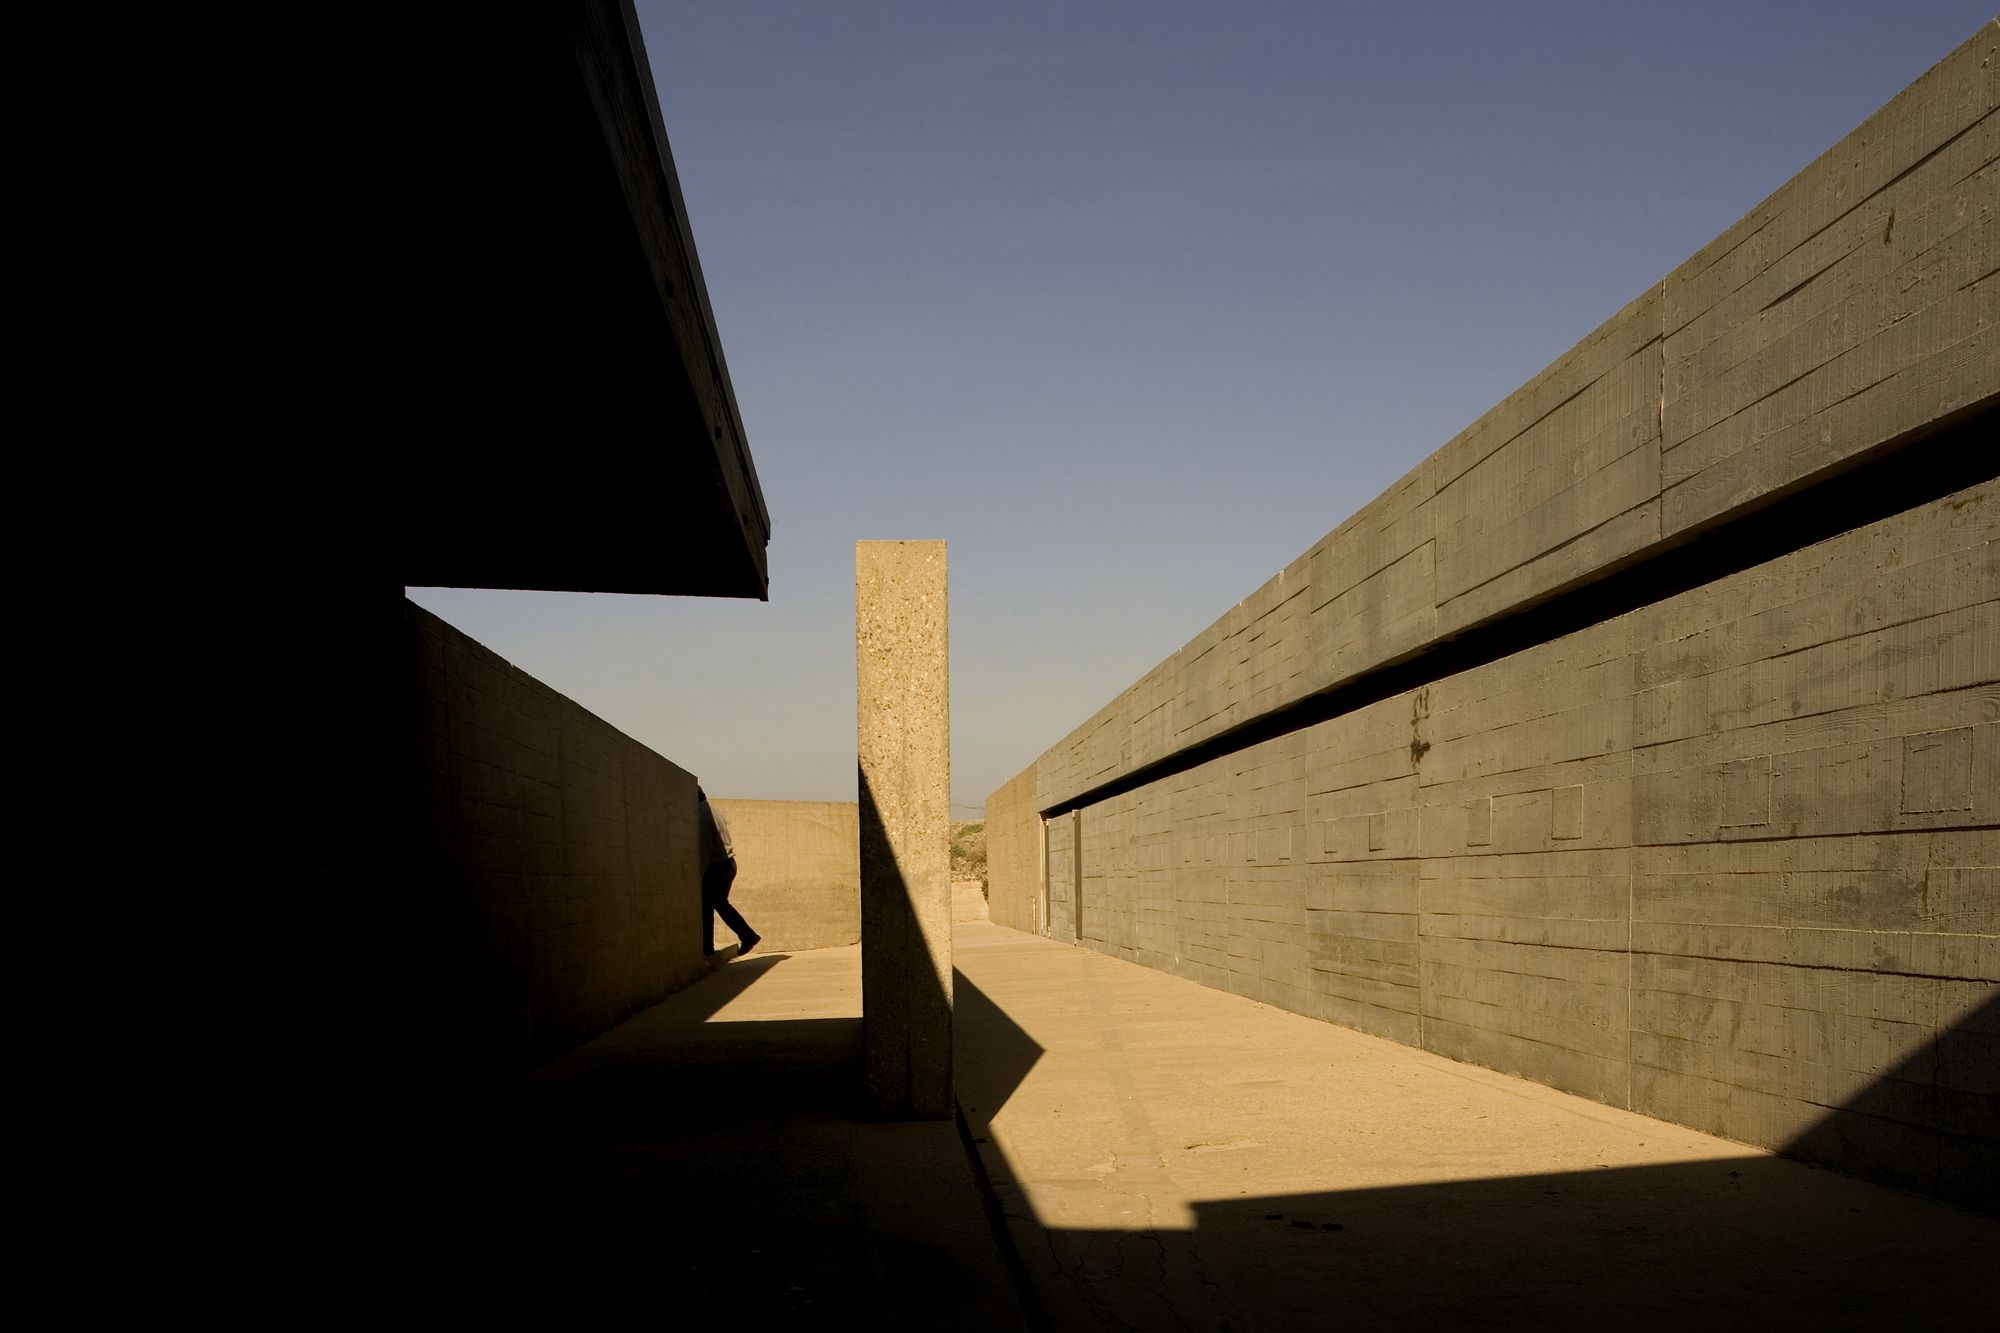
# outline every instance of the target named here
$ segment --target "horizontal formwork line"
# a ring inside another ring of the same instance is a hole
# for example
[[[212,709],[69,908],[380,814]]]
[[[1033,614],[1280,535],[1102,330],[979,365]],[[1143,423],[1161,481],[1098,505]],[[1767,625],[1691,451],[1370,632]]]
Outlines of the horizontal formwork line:
[[[1840,973],[1871,979],[1888,978],[1928,981],[1991,982],[1993,978],[1962,972],[1936,972],[1853,965],[1819,963],[1689,952],[1634,949],[1607,952],[1673,962],[1707,962],[1741,966],[1771,967],[1802,971]],[[1697,993],[1665,990],[1657,986],[1635,986],[1634,992],[1667,995],[1688,995],[1698,998],[1728,998],[1702,996]],[[1976,935],[1956,936],[1939,935],[1940,939],[1978,940],[1993,937]]]
[[[1609,566],[1600,576],[1482,625],[1471,628],[1040,809],[1042,818],[1052,818],[1172,777],[1232,754],[1306,729],[1710,584],[1834,537],[1937,501],[2000,475],[2000,399],[1989,398],[1915,434],[1880,447],[1840,474],[1796,486],[1758,507],[1624,564]]]
[[[1913,825],[1908,827],[1822,833],[1716,837],[1672,842],[1649,842],[1635,841],[1613,847],[1601,847],[1586,850],[1621,850],[1627,847],[1653,850],[1689,847],[1721,847],[1824,840],[1834,838],[1880,837],[1903,833],[1968,834],[1995,830],[2000,825],[1991,822],[1972,822],[1947,825]],[[1960,813],[1956,811],[1919,812],[1917,813],[1947,815]],[[1851,871],[1865,867],[1836,867],[1836,871]],[[1932,865],[1926,869],[1963,868]]]

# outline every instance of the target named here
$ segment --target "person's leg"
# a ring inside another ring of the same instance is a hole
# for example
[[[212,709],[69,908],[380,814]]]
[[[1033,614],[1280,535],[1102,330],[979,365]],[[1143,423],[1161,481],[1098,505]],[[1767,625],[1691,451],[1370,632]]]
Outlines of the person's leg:
[[[715,912],[735,934],[744,946],[744,951],[759,938],[741,915],[726,899],[716,904]]]
[[[714,927],[718,903],[725,905],[729,881],[733,876],[733,866],[728,876],[718,874],[725,868],[721,865],[712,865],[704,874],[702,884],[702,946],[705,955],[714,952]]]
[[[733,859],[719,867],[719,892],[713,901],[714,910],[737,936],[739,940],[739,955],[746,953],[760,938],[729,901],[729,891],[736,873],[736,867]]]

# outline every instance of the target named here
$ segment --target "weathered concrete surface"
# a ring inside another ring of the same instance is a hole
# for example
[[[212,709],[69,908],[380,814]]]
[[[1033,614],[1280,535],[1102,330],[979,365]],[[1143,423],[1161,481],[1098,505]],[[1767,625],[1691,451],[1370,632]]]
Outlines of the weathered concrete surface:
[[[949,726],[946,547],[942,541],[862,541],[856,545],[857,672],[861,905],[867,1086],[878,1112],[898,1116],[951,1116],[951,904],[949,850]]]
[[[1292,1014],[1089,952],[978,923],[960,926],[959,1097],[1035,1290],[1053,1328],[1213,1329],[1378,1328],[1968,1327],[1987,1321],[2000,1225],[1966,1212]]]
[[[1762,1146],[1781,1147],[1897,1183],[1966,1200],[1995,1197],[2000,932],[2000,483],[1989,483],[1677,596],[1046,821],[1054,935],[1079,920],[1083,944],[1223,989]]]
[[[545,1296],[565,1319],[596,1323],[645,1311],[696,1310],[716,1326],[1016,1330],[1025,1326],[956,1125],[948,1121],[878,1122],[860,1096],[861,986],[859,946],[735,962],[536,1073],[499,1124],[461,1127],[481,1145],[469,1167],[468,1253],[498,1276],[452,1295],[507,1294],[513,1318]],[[449,1228],[434,1240],[440,1256],[467,1236]],[[442,1276],[435,1262],[419,1274],[427,1283]]]
[[[1989,21],[1967,42],[1669,276],[1661,289],[1663,352],[1660,525],[1664,534],[1685,532],[1938,418],[1992,397],[2000,378],[2000,352],[1993,343],[2000,302],[1994,217],[1999,198],[2000,22]]]
[[[1036,770],[1031,767],[992,794],[985,805],[989,879],[988,909],[990,918],[1003,925],[1037,934],[1043,933],[1044,922],[1040,900],[1045,861],[1036,789]],[[993,892],[994,885],[1004,886],[1011,891]]]
[[[1046,934],[1059,941],[1074,942],[1079,939],[1078,909],[1081,885],[1084,881],[1084,867],[1080,857],[1082,842],[1080,831],[1083,811],[1072,811],[1044,821],[1044,840],[1047,862],[1046,872],[1048,919]]]
[[[1290,704],[1582,583],[1837,472],[1878,448],[2000,396],[2000,352],[1993,343],[2000,310],[2000,231],[1993,223],[2000,196],[2000,23],[1990,23],[1740,221],[1398,481],[1046,753],[1038,763],[1039,808],[1049,807]]]
[[[856,943],[860,934],[858,822],[855,803],[727,799],[711,799],[729,829],[739,869],[730,899],[761,936],[760,950],[767,952],[825,948]]]
[[[991,915],[1255,998],[1708,1130],[1959,1199],[2000,1198],[2000,725],[2000,495],[1990,480],[1862,511],[1854,480],[1936,475],[1938,461],[1990,460],[2000,374],[1994,336],[2000,195],[2000,25],[1990,24],[1746,218],[1444,447],[994,795],[988,844],[1042,855],[995,857]],[[1521,641],[1462,666],[1446,637],[1470,630]],[[1306,718],[1286,708],[1358,681],[1353,704]],[[1233,743],[1223,733],[1288,717],[1301,720]],[[1811,537],[1791,523],[1854,511]],[[1535,611],[1563,594],[1561,622]]]

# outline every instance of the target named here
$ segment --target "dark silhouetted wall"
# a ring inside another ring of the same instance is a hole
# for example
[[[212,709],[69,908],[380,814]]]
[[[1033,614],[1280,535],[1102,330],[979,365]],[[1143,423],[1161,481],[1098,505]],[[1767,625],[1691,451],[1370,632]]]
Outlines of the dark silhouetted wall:
[[[457,999],[495,1069],[522,1068],[567,1049],[696,978],[706,970],[699,939],[699,886],[695,831],[695,778],[419,607],[404,611],[416,673],[418,759],[424,817],[420,850],[437,906],[440,950],[456,958],[464,983]]]

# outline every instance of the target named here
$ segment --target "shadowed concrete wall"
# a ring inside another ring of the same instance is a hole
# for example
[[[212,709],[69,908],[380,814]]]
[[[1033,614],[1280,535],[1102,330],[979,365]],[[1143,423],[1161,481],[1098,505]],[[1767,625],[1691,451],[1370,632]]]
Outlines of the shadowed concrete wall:
[[[176,1146],[161,1197],[209,1201],[176,1221],[202,1237],[226,1235],[232,1252],[253,1241],[213,1217],[293,1219],[290,1237],[336,1216],[323,1202],[395,1190],[412,1205],[396,1218],[367,1213],[368,1227],[419,1226],[445,1157],[471,1152],[495,1087],[702,974],[692,777],[407,601],[399,588],[357,581],[267,589],[262,597],[196,584],[134,617],[130,643],[150,648],[143,697],[152,717],[132,735],[146,798],[133,804],[147,866],[127,910],[134,947],[115,988],[59,947],[28,951],[28,979],[58,1001],[37,1058],[49,1089],[89,1089],[98,1079],[181,1090],[148,1111],[148,1133]],[[136,1014],[153,1044],[129,1043],[111,1067],[102,1058],[103,1034]],[[104,914],[101,894],[67,891],[79,921]],[[73,997],[99,993],[120,1007],[98,1020]],[[314,1218],[293,1218],[300,1198],[314,1200]],[[66,1110],[49,1132],[86,1123]],[[51,943],[93,937],[67,925]]]
[[[761,936],[760,951],[769,952],[852,945],[859,939],[859,861],[856,803],[720,799],[710,798],[729,828],[739,868],[730,899]]]
[[[215,1037],[225,1062],[248,1050],[327,1051],[330,1030],[347,1060],[408,1059],[396,1086],[421,1078],[443,1087],[482,1087],[576,1045],[703,974],[692,776],[388,588],[239,605],[225,599],[188,599],[176,622],[194,650],[172,659],[172,700],[155,737],[164,834],[153,841],[159,869],[147,903],[172,921],[145,921],[159,958],[170,961],[195,1009],[183,1028]]]
[[[1995,1188],[1995,996],[2000,978],[2000,690],[1993,402],[2000,396],[1994,25],[1989,25],[1850,136],[1057,745],[988,805],[990,844],[1025,845],[1029,809],[1046,816],[1046,869],[995,857],[993,919],[1026,922],[1046,874],[1050,933],[1281,1005],[1705,1129],[1962,1199]]]
[[[459,984],[442,1001],[464,1010],[466,1044],[477,1062],[495,1069],[521,1069],[576,1045],[702,975],[694,777],[428,613],[410,604],[405,608],[418,672],[418,768],[425,822],[418,849],[428,866],[415,877],[434,896],[439,964],[459,973]]]

